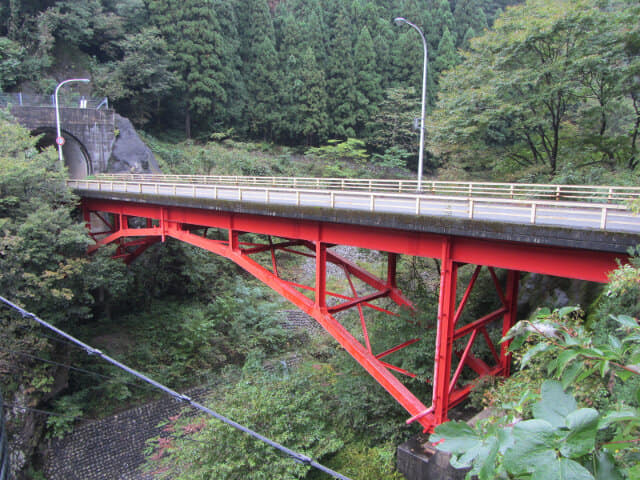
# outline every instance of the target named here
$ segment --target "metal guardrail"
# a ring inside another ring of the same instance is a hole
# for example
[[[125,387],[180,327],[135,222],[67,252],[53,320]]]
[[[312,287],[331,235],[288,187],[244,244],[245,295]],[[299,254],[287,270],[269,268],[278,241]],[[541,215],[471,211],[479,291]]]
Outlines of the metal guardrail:
[[[422,182],[423,194],[475,197],[490,197],[510,199],[566,200],[617,204],[640,198],[640,187],[529,184],[480,182],[426,181]],[[96,179],[108,181],[154,182],[269,187],[302,189],[306,188],[328,190],[348,190],[374,192],[416,193],[417,180],[359,179],[299,177],[272,177],[199,175],[131,174],[98,174]]]
[[[286,205],[302,207],[318,207],[335,209],[424,216],[435,216],[461,218],[486,221],[572,228],[627,232],[640,234],[640,217],[633,214],[626,206],[622,204],[509,198],[398,193],[383,191],[334,190],[322,189],[243,185],[233,184],[231,179],[240,177],[219,177],[226,179],[226,183],[190,183],[186,181],[162,182],[156,179],[152,181],[140,181],[124,180],[122,175],[118,179],[102,176],[97,180],[69,180],[67,185],[80,191],[145,195],[192,199],[258,203],[269,205]],[[335,179],[318,179],[324,182]],[[265,177],[248,177],[259,178],[265,181]]]
[[[8,447],[7,432],[5,426],[4,404],[2,394],[0,390],[0,480],[9,480],[9,454]]]
[[[55,99],[54,95],[32,94],[20,93],[0,93],[0,107],[6,107],[9,105],[13,105],[29,107],[55,107]],[[68,95],[58,95],[59,106],[65,108],[77,108],[90,109],[109,108],[107,97],[101,98],[92,98],[79,95]]]

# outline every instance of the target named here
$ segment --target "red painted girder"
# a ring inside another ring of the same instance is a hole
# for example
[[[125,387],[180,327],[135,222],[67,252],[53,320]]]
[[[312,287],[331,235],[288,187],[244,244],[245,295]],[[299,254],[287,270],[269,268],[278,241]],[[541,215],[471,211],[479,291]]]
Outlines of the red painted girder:
[[[381,364],[387,368],[391,370],[395,371],[411,378],[415,378],[417,375],[410,372],[409,371],[393,365],[389,363],[384,361],[380,361]]]
[[[246,254],[251,254],[260,253],[265,251],[269,251],[273,249],[285,249],[285,247],[296,246],[302,243],[299,241],[290,241],[286,242],[282,242],[265,245],[257,245],[250,248],[243,248],[243,252]]]
[[[383,308],[376,305],[364,302],[362,305],[380,312],[393,316],[398,316],[393,312]],[[301,289],[309,291],[313,291],[314,287],[297,283],[292,281],[281,279],[284,282],[291,286]],[[326,291],[326,295],[344,300],[348,300],[352,298],[352,297],[334,292],[330,291]]]
[[[375,355],[378,359],[382,358],[396,352],[409,346],[419,341],[421,339],[417,338],[416,339],[412,339],[394,347],[383,352]]]
[[[102,239],[96,240],[96,244],[89,247],[88,250],[91,253],[101,246],[106,245],[124,237],[146,237],[161,236],[162,232],[159,227],[154,227],[150,228],[145,228],[135,229],[127,228],[121,229]]]
[[[474,330],[471,335],[468,341],[464,351],[461,356],[458,365],[450,382],[449,391],[449,396],[453,390],[464,367],[473,345],[477,334],[477,330]]]
[[[327,257],[330,262],[344,266],[348,272],[374,288],[378,290],[387,290],[390,298],[398,305],[403,305],[413,310],[414,308],[412,302],[405,297],[398,288],[391,285],[386,281],[384,281],[352,262],[332,252],[327,252]]]
[[[463,337],[471,332],[475,331],[480,328],[494,321],[504,314],[508,311],[507,307],[503,307],[485,316],[462,327],[456,330],[453,335],[453,339],[456,340]]]
[[[456,307],[457,265],[451,258],[452,246],[452,240],[442,244],[441,259],[441,276],[439,300],[434,373],[432,404],[434,408],[434,415],[436,424],[441,424],[448,420],[447,415],[449,404],[449,387],[451,371],[451,360],[453,337],[455,327],[453,323]]]
[[[442,250],[442,245],[448,238],[452,240],[451,258],[458,263],[466,263],[601,282],[607,282],[607,273],[617,268],[616,258],[627,262],[627,255],[605,252],[513,242],[498,241],[406,231],[377,227],[320,222],[180,207],[163,207],[112,200],[87,198],[82,201],[93,210],[160,219],[162,207],[166,210],[164,218],[168,221],[265,234],[283,238],[347,245],[408,255],[439,258]]]
[[[355,298],[343,303],[334,306],[328,307],[329,313],[337,313],[359,305],[379,298],[384,297],[389,295],[390,289],[387,289],[369,294],[361,297]]]
[[[426,408],[423,403],[419,400],[389,371],[385,365],[355,339],[346,329],[329,314],[327,310],[299,292],[260,265],[249,257],[229,247],[223,247],[219,244],[211,242],[204,238],[182,230],[172,228],[168,228],[166,234],[179,240],[195,245],[223,256],[233,261],[318,321],[332,337],[336,339],[368,372],[412,415],[423,412]],[[428,421],[424,426],[432,426]]]
[[[485,362],[480,359],[476,357],[471,353],[469,353],[465,359],[465,364],[468,366],[481,377],[487,376],[491,373],[492,369]],[[500,365],[496,366],[501,369]]]

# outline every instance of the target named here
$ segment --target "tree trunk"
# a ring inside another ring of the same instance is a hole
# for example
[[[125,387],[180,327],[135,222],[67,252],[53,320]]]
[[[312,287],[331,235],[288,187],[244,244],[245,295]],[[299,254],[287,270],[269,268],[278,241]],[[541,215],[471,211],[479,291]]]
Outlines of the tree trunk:
[[[187,139],[191,139],[191,122],[190,109],[187,107],[185,115],[185,134]]]

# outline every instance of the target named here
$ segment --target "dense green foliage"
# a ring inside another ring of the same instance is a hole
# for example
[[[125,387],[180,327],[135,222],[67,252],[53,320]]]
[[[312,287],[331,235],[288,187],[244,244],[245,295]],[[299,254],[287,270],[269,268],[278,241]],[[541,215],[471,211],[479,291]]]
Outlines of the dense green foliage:
[[[66,175],[60,168],[55,150],[50,149],[39,153],[35,146],[37,139],[11,121],[4,112],[0,112],[0,291],[3,296],[44,317],[61,328],[74,328],[91,320],[96,310],[108,309],[110,304],[122,298],[127,287],[129,277],[124,266],[110,261],[108,249],[89,260],[86,255],[86,248],[89,243],[84,224],[74,216],[75,197],[68,191],[64,182]],[[49,340],[29,319],[25,319],[3,306],[0,310],[0,380],[5,398],[33,406],[40,406],[50,401],[64,389],[68,380],[68,371],[34,358],[65,360],[69,352],[68,346]],[[22,425],[29,425],[34,419],[27,416],[8,423],[11,432],[19,431]],[[24,442],[37,442],[39,436],[35,435]],[[41,430],[42,422],[36,424],[36,431]]]
[[[428,102],[435,101],[439,72],[458,63],[456,48],[465,45],[473,35],[481,33],[508,1],[464,0],[404,0],[392,3],[369,0],[347,2],[236,0],[177,1],[173,0],[12,0],[0,9],[0,89],[8,91],[28,85],[49,94],[62,61],[76,63],[72,68],[80,67],[82,56],[93,58],[92,85],[96,93],[108,95],[118,109],[139,124],[156,129],[185,128],[188,138],[192,129],[196,135],[233,128],[239,135],[281,143],[315,145],[330,138],[358,137],[367,139],[374,134],[372,124],[391,88],[407,89],[421,85],[422,51],[419,37],[411,29],[392,26],[392,18],[404,15],[423,28],[427,35],[432,63]],[[416,92],[409,97],[412,116],[418,116],[420,100]],[[411,135],[409,123],[402,127]]]
[[[624,169],[632,170],[638,166],[638,139],[640,124],[640,96],[637,78],[640,71],[640,8],[636,2],[615,1],[601,2],[596,0],[568,1],[531,0],[524,5],[508,9],[485,35],[472,40],[462,62],[442,77],[440,99],[429,128],[432,151],[445,162],[444,166],[475,172],[490,170],[499,178],[517,172],[517,177],[555,174],[595,165],[602,171]]]

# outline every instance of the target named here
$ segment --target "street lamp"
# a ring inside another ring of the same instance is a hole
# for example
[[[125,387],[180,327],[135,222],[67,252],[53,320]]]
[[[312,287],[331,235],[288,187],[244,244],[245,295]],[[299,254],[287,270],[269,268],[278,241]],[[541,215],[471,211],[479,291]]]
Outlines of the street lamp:
[[[54,96],[55,100],[56,123],[57,129],[57,133],[56,142],[58,150],[60,166],[64,166],[63,159],[62,147],[64,143],[64,139],[61,135],[60,118],[59,111],[58,92],[61,87],[67,83],[76,82],[88,83],[91,80],[83,78],[76,78],[72,79],[68,79],[61,82],[56,87]]]
[[[424,135],[425,129],[424,125],[425,117],[425,109],[427,77],[428,55],[428,51],[427,42],[421,29],[411,22],[402,17],[398,17],[394,19],[395,24],[399,26],[403,24],[407,24],[418,32],[422,38],[424,49],[423,75],[422,98],[420,133],[420,143],[418,167],[418,180],[417,187],[418,193],[422,191],[423,160],[424,146]]]

